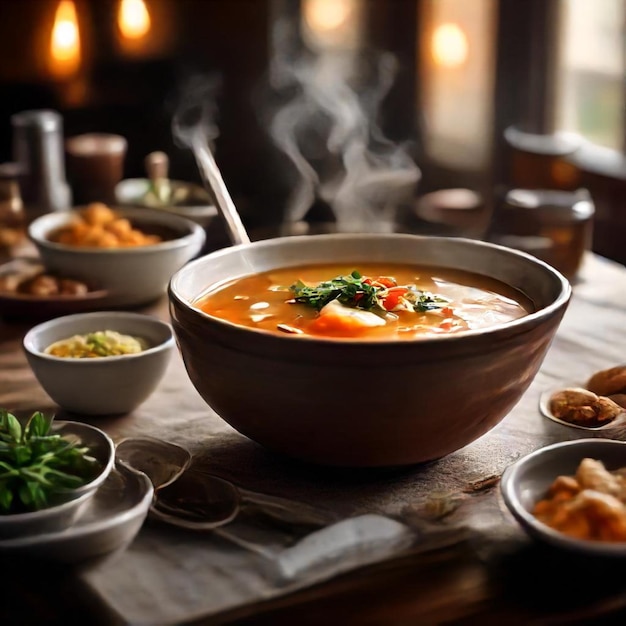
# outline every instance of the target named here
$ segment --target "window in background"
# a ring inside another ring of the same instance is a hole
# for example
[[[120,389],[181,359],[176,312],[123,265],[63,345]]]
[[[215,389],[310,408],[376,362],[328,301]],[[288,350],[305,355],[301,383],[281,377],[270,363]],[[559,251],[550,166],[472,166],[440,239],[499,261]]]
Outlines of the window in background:
[[[626,0],[560,0],[561,22],[558,80],[556,102],[556,125],[558,129],[578,133],[588,140],[603,147],[621,151],[625,148],[626,101],[624,31],[626,8]]]
[[[488,165],[491,155],[493,112],[493,95],[495,71],[495,22],[497,3],[492,0],[425,0],[421,6],[421,26],[418,39],[421,43],[418,52],[418,61],[423,81],[421,100],[417,107],[423,116],[425,151],[428,158],[441,165],[466,170],[482,170]]]

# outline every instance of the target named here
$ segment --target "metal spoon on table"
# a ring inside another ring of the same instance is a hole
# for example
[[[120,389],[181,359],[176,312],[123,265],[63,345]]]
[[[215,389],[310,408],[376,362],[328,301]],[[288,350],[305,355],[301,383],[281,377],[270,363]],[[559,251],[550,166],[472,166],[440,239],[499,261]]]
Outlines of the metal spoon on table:
[[[192,457],[190,452],[181,446],[152,437],[130,437],[119,442],[116,447],[116,459],[148,475],[155,489],[150,512],[151,517],[165,523],[182,528],[201,531],[216,529],[231,522],[244,510],[252,510],[283,524],[297,526],[323,527],[334,520],[334,516],[301,503],[293,503],[282,498],[258,493],[240,488],[229,481],[197,468],[190,467]]]
[[[130,437],[120,441],[116,447],[116,459],[146,474],[154,485],[153,501],[150,508],[150,516],[176,526],[200,530],[216,528],[233,520],[239,514],[241,497],[236,487],[227,481],[211,475],[203,475],[201,480],[197,473],[188,469],[192,459],[191,453],[181,446],[155,438],[147,437]]]

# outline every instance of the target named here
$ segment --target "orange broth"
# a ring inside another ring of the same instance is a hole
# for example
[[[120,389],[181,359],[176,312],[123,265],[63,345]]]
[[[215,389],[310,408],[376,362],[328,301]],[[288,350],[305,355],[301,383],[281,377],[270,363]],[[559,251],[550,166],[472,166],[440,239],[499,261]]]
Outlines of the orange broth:
[[[525,316],[534,309],[531,301],[515,289],[494,279],[463,271],[401,264],[361,263],[357,265],[321,264],[273,270],[244,277],[222,285],[203,295],[194,303],[195,307],[211,315],[242,326],[296,336],[308,335],[376,340],[407,340],[429,336],[454,333],[497,325]],[[350,275],[355,269],[364,277],[393,277],[397,285],[411,285],[422,291],[441,297],[443,303],[437,309],[428,311],[402,310],[379,311],[376,317],[385,323],[378,322],[369,314],[368,322],[374,321],[377,326],[363,326],[360,321],[348,317],[323,314],[306,304],[296,303],[290,287],[299,280],[307,285],[314,286],[337,277]]]

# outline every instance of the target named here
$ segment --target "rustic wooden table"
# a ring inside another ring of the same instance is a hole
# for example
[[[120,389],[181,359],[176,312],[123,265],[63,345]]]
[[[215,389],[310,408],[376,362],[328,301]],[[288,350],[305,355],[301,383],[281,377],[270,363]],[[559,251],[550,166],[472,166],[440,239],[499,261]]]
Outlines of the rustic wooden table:
[[[177,354],[160,389],[135,413],[118,418],[91,420],[116,437],[148,433],[187,445],[210,469],[250,489],[333,509],[341,518],[368,512],[380,513],[443,533],[447,540],[429,544],[427,532],[423,549],[404,553],[329,578],[281,588],[266,582],[256,560],[242,550],[210,535],[190,537],[147,524],[125,553],[78,571],[17,559],[1,558],[0,624],[64,624],[75,619],[84,624],[189,624],[232,623],[252,625],[271,624],[517,624],[626,623],[626,589],[621,560],[587,558],[558,551],[529,540],[502,505],[497,484],[503,469],[517,458],[547,443],[589,435],[542,418],[537,409],[539,395],[545,388],[585,380],[590,373],[626,361],[626,268],[589,254],[574,289],[574,298],[537,378],[516,407],[501,424],[474,444],[434,464],[390,473],[339,473],[302,466],[273,457],[226,426],[208,409],[191,386]],[[21,339],[29,323],[0,323],[0,406],[25,412],[37,409],[58,410],[34,379],[21,350]],[[168,319],[167,303],[162,301],[144,311]],[[626,440],[626,432],[615,430],[608,435]]]

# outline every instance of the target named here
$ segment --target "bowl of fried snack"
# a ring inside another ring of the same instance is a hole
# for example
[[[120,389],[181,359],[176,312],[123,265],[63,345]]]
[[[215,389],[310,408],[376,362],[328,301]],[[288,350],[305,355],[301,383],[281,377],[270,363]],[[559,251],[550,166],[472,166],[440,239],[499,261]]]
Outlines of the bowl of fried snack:
[[[518,460],[506,469],[501,479],[501,492],[505,504],[513,516],[530,536],[560,548],[595,556],[626,556],[626,442],[603,438],[586,438],[552,444],[534,451]]]
[[[47,271],[54,274],[65,275],[97,285],[108,292],[106,302],[107,306],[138,306],[155,300],[164,294],[171,275],[201,251],[206,237],[204,229],[194,222],[183,217],[155,210],[111,207],[102,203],[93,203],[73,210],[48,213],[36,219],[29,225],[28,234],[35,246]]]

